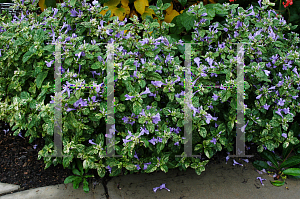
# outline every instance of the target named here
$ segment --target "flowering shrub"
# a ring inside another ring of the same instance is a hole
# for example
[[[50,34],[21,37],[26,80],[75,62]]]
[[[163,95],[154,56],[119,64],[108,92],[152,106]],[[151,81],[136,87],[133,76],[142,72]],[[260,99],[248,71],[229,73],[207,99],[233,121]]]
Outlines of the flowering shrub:
[[[170,37],[167,30],[172,24],[162,23],[161,30],[158,22],[148,18],[143,24],[138,23],[137,17],[129,19],[134,23],[119,22],[116,17],[109,18],[110,10],[103,17],[100,13],[105,8],[75,1],[58,4],[57,8],[45,10],[41,15],[23,13],[18,17],[5,16],[1,18],[0,49],[0,90],[1,102],[0,120],[9,121],[16,135],[23,129],[27,130],[25,137],[30,136],[30,142],[41,136],[45,139],[45,146],[39,153],[39,158],[43,157],[47,168],[52,164],[62,164],[67,168],[75,158],[83,160],[83,169],[97,169],[99,176],[103,177],[107,168],[111,176],[118,176],[125,167],[125,174],[139,171],[148,173],[160,170],[167,172],[169,168],[185,169],[190,166],[200,175],[208,161],[192,157],[174,157],[182,154],[185,141],[183,136],[184,116],[184,69],[179,58],[175,53],[182,52],[183,42]],[[299,75],[297,70],[299,55],[296,45],[299,41],[297,34],[287,32],[291,29],[282,18],[276,18],[276,12],[266,11],[267,5],[244,10],[236,5],[223,4],[224,10],[231,11],[224,24],[209,22],[215,17],[215,12],[208,12],[201,2],[188,10],[187,15],[196,16],[191,46],[193,89],[192,104],[187,104],[192,111],[193,136],[192,149],[209,158],[224,148],[228,151],[233,151],[237,102],[236,97],[236,88],[205,88],[204,85],[210,85],[214,83],[236,85],[236,46],[231,43],[252,42],[252,45],[245,45],[245,116],[247,123],[241,130],[246,133],[246,141],[252,141],[258,145],[258,151],[262,151],[264,144],[269,151],[278,147],[280,143],[298,143],[299,141],[288,125],[300,110],[298,94],[300,89]],[[72,157],[45,157],[53,154],[54,102],[46,97],[54,93],[53,81],[55,57],[55,47],[51,43],[62,42],[62,96],[63,152]],[[104,143],[107,109],[107,60],[108,54],[105,46],[100,43],[112,43],[115,47],[114,56],[115,78],[115,130],[115,151],[121,158],[105,158],[107,147]],[[142,39],[138,34],[141,30],[153,31],[150,39],[144,31]],[[87,84],[93,86],[85,94]],[[283,137],[281,133],[288,133],[288,137]]]
[[[209,30],[200,30],[209,24],[207,19],[201,19],[197,25],[196,31],[193,35],[193,39],[201,44],[191,50],[197,52],[207,52],[203,59],[210,64],[210,68],[200,64],[200,59],[197,60],[198,67],[207,69],[209,71],[213,68],[223,69],[226,79],[230,76],[235,74],[236,70],[228,70],[227,67],[234,66],[237,62],[230,57],[226,56],[226,52],[231,52],[236,47],[229,43],[252,42],[252,45],[245,45],[245,57],[250,56],[250,62],[246,60],[245,67],[245,100],[245,105],[246,109],[245,114],[245,118],[247,122],[243,129],[246,133],[246,140],[259,144],[258,149],[260,153],[263,149],[263,145],[266,145],[267,149],[271,151],[278,147],[281,142],[288,143],[299,142],[295,136],[293,139],[293,132],[291,131],[288,139],[282,136],[281,125],[285,133],[289,131],[287,122],[291,122],[299,110],[299,99],[297,94],[300,89],[299,75],[297,70],[299,54],[297,45],[299,38],[295,34],[287,33],[288,38],[284,38],[284,32],[290,29],[284,20],[271,17],[274,13],[276,17],[276,12],[270,10],[267,12],[262,11],[268,6],[262,6],[259,1],[260,9],[256,9],[251,6],[247,11],[239,8],[237,14],[233,9],[224,26],[217,23]],[[215,97],[223,97],[235,91],[232,89],[222,91],[215,92]],[[200,15],[205,16],[205,9],[198,6],[191,8]],[[230,118],[234,118],[235,112],[231,112],[226,118],[228,125],[233,127],[233,119],[230,124]],[[221,43],[218,37],[224,34],[228,36]],[[250,89],[249,81],[257,90]],[[209,88],[206,92],[211,93],[213,89]],[[215,53],[209,51],[209,49],[216,49]],[[285,51],[287,46],[292,47]],[[257,96],[255,101],[252,97]],[[208,50],[204,46],[209,46]],[[256,53],[260,57],[255,57]],[[253,121],[257,124],[253,126]],[[250,33],[249,30],[255,30]],[[273,24],[277,24],[275,28]],[[258,49],[257,53],[254,49]],[[225,100],[229,98],[225,97]]]

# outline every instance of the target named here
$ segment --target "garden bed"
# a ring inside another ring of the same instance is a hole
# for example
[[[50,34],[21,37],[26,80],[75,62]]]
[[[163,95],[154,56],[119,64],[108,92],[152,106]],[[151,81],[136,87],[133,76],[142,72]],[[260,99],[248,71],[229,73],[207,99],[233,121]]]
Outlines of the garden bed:
[[[28,143],[29,139],[28,137],[24,137],[24,131],[22,131],[21,136],[13,136],[13,133],[9,127],[5,122],[0,122],[0,152],[2,155],[0,166],[0,183],[6,183],[20,185],[20,189],[23,190],[65,183],[64,179],[73,174],[71,170],[63,168],[63,165],[59,164],[55,167],[52,165],[44,171],[45,165],[43,159],[37,161],[38,153],[44,146],[45,141],[41,138],[37,139],[31,144]],[[217,152],[215,156],[211,158],[208,164],[218,164],[226,159],[227,154],[224,150],[220,152]],[[257,152],[257,146],[253,145],[248,145],[252,148],[245,153],[247,154],[254,155],[254,158],[249,159],[250,163],[256,160],[264,160]],[[102,179],[97,174],[97,170],[90,170],[87,174],[92,174],[96,177],[87,179],[89,183],[102,182]],[[110,177],[107,178],[109,181]],[[9,129],[9,131],[5,130]]]

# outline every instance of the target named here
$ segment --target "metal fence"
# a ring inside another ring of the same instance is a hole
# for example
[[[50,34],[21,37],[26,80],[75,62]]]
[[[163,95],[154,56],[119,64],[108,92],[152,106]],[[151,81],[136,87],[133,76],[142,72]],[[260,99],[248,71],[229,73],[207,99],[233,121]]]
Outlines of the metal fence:
[[[15,4],[13,3],[0,3],[0,14],[4,13],[2,12],[6,10],[7,10],[9,14],[13,15],[12,16],[16,15],[18,16],[20,14],[21,10],[15,10],[11,8],[9,8]]]
[[[0,3],[0,14],[1,14],[5,11],[7,10],[9,14],[13,15],[12,16],[16,15],[17,16],[21,13],[21,9],[13,10],[15,9],[9,8],[11,7],[15,4],[13,3]],[[37,14],[41,14],[42,12],[39,8],[37,11]]]

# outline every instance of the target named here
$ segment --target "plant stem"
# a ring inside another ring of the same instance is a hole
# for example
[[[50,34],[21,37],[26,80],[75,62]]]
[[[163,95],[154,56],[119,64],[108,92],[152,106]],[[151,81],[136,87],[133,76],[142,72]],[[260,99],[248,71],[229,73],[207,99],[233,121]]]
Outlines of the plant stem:
[[[284,163],[289,156],[293,150],[293,147],[292,149],[288,155],[284,160],[279,166],[280,168],[280,165]]]

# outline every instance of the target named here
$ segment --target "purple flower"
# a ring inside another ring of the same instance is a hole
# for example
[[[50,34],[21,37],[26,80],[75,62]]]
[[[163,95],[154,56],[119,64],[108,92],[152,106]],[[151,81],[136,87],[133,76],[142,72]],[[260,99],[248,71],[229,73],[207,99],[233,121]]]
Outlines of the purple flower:
[[[47,66],[47,67],[51,67],[52,63],[53,65],[54,60],[53,60],[49,62],[47,61],[45,61],[45,62]]]
[[[146,87],[146,91],[142,92],[141,95],[146,94],[150,94],[151,93],[148,87]]]
[[[285,100],[281,100],[283,99],[281,97],[279,101],[277,104],[280,106],[284,106],[284,104]]]
[[[127,144],[125,143],[129,142],[133,140],[123,139],[124,144]]]
[[[215,143],[213,144],[215,145],[217,141],[216,138],[212,138],[214,139],[209,142]]]
[[[140,170],[141,169],[139,165],[138,164],[134,166],[138,167],[137,168],[137,170]]]
[[[37,145],[33,145],[33,148],[36,149]]]
[[[153,137],[151,140],[147,140],[154,145],[155,145],[157,141],[158,140]]]
[[[54,11],[54,13],[52,17],[53,17],[57,14],[58,10],[57,8],[52,8],[52,11]]]
[[[139,161],[138,155],[137,157],[136,151],[134,157],[138,159]],[[139,169],[138,168],[138,170],[139,170]]]
[[[206,123],[209,124],[211,119],[215,120],[216,122],[217,118],[218,117],[213,117],[209,114],[207,114],[206,119]]]
[[[214,99],[215,102],[217,100],[219,96],[215,94],[214,94],[212,98]]]
[[[8,128],[7,130],[2,130],[5,132],[5,136],[9,130]]]
[[[69,16],[73,17],[77,17],[79,13],[74,9],[70,11],[71,13],[71,15]]]
[[[98,145],[92,141],[94,140],[92,139],[88,141],[90,142],[89,143],[94,145]]]
[[[20,132],[18,135],[20,137],[21,137],[25,139],[21,134]]]
[[[247,124],[240,128],[242,132],[245,132],[245,129],[249,122],[249,119],[247,123]]]
[[[283,115],[282,117],[281,111],[283,109],[277,109],[279,110],[275,111],[275,113],[279,114],[283,119]]]
[[[87,101],[83,101],[81,97],[80,99],[73,104],[73,106],[77,108],[80,104],[82,108],[82,106],[87,106]]]
[[[156,115],[152,117],[152,121],[155,125],[156,124],[160,121],[161,121],[160,118],[160,116],[158,112]]]
[[[285,138],[287,138],[287,134],[286,133],[282,133],[282,136]]]
[[[267,180],[265,179],[260,178],[262,177],[257,177],[257,180],[258,178],[263,186],[265,185],[261,182],[264,180]]]
[[[164,189],[162,188],[169,190],[167,191],[171,191],[169,189],[165,187],[165,184],[162,184],[161,186],[153,188],[154,193],[155,192],[159,189]]]
[[[125,95],[126,99],[124,100],[130,100],[136,96],[130,96],[127,94]]]
[[[151,163],[151,162],[147,163],[144,163],[144,170],[146,170],[148,165],[152,164]]]
[[[179,142],[177,142],[173,145],[175,145],[179,146]]]
[[[109,165],[105,168],[109,169],[110,174],[111,172],[111,167]]]
[[[267,76],[269,76],[270,72],[271,71],[265,70],[264,71]]]
[[[244,165],[237,162],[234,160],[233,159],[234,164],[233,162],[233,166],[237,164],[242,166]]]
[[[151,82],[154,86],[161,87],[161,85],[166,85],[160,81],[151,81]]]
[[[69,112],[73,110],[78,110],[76,109],[69,108],[65,111]]]
[[[141,126],[140,130],[141,129],[140,135],[144,135],[144,133],[148,134],[149,136],[149,131],[144,127],[143,129]]]
[[[230,158],[228,155],[226,158],[226,165],[227,163]]]
[[[268,110],[270,106],[271,105],[266,104],[262,107],[267,110]]]

